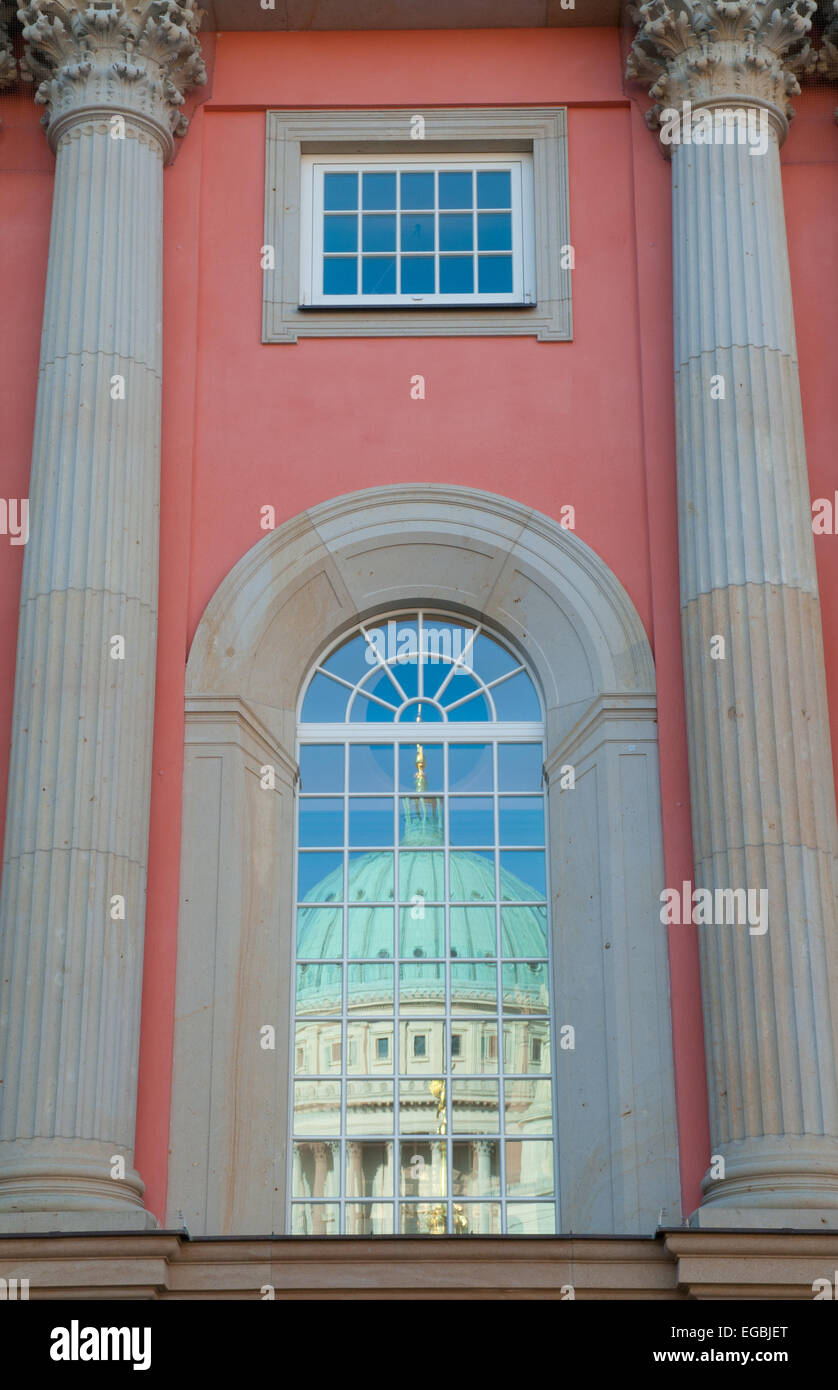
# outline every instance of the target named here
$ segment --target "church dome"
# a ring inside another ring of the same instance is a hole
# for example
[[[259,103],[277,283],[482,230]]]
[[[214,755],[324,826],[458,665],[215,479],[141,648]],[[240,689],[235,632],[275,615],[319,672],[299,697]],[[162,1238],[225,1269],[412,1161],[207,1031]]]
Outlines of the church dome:
[[[383,926],[381,905],[394,902],[393,855],[390,850],[375,850],[354,859],[347,899],[353,915],[353,957],[362,956],[366,962],[358,980],[348,981],[350,1009],[392,1007],[392,918]],[[514,1013],[544,1011],[542,972],[521,957],[544,958],[545,946],[543,910],[521,900],[533,899],[533,889],[507,870],[500,871],[501,911],[501,957],[509,962],[503,969],[504,1008]],[[401,904],[440,904],[446,902],[441,798],[429,796],[407,796],[402,799],[403,814],[399,861],[400,898]],[[333,964],[343,958],[343,915],[339,906],[301,907],[298,942],[299,965],[298,1012],[340,1009],[340,968]],[[486,932],[471,931],[472,914],[464,913],[452,959],[462,958],[452,974],[452,1009],[496,1010],[496,958],[494,949],[486,951]],[[449,852],[449,903],[484,907],[493,913],[496,900],[494,855],[452,848]],[[409,956],[410,980],[402,979],[400,991],[403,1006],[445,1004],[445,963],[439,959],[423,962],[424,950],[416,947]],[[343,903],[343,868],[332,871],[304,897],[303,904]]]

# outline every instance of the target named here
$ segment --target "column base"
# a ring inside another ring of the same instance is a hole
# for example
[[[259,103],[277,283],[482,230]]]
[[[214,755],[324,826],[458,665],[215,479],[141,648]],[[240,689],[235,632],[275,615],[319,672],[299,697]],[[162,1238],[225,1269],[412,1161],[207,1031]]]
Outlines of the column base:
[[[124,1146],[92,1140],[58,1138],[0,1141],[0,1234],[64,1231],[143,1231],[159,1229],[159,1222],[143,1205],[144,1184],[131,1163],[131,1154]],[[110,1177],[118,1158],[125,1164],[124,1176]]]
[[[0,1212],[0,1236],[17,1235],[46,1235],[56,1233],[94,1234],[99,1233],[126,1233],[161,1230],[161,1226],[156,1217],[143,1207],[116,1213],[91,1210],[86,1211],[46,1210],[19,1212]]]
[[[838,1230],[838,1208],[812,1208],[737,1206],[717,1203],[699,1207],[690,1215],[688,1224],[691,1229],[740,1230],[765,1230],[802,1232]]]

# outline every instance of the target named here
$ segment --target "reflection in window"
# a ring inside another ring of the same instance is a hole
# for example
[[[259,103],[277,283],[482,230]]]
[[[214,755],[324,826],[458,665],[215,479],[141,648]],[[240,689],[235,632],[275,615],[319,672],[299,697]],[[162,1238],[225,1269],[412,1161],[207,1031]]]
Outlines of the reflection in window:
[[[556,1231],[549,943],[541,709],[531,678],[517,658],[481,627],[415,612],[356,630],[320,663],[305,692],[301,717],[297,884],[294,1121],[291,1230],[296,1234],[539,1234]]]

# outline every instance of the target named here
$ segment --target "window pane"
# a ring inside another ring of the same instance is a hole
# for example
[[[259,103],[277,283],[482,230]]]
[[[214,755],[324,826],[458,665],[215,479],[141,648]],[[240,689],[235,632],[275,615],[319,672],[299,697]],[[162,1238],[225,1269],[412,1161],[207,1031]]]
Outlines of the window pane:
[[[521,672],[493,688],[492,692],[499,719],[522,721],[537,721],[541,719],[540,706],[532,682],[525,672]]]
[[[396,222],[395,215],[374,214],[363,216],[362,250],[367,251],[394,251],[396,247]]]
[[[469,1236],[490,1235],[498,1235],[502,1234],[501,1207],[499,1203],[483,1201],[479,1202],[453,1203],[454,1220],[452,1234]]]
[[[507,1205],[507,1233],[512,1235],[556,1234],[556,1210],[553,1202],[522,1203],[517,1202]]]
[[[473,200],[472,186],[473,182],[473,177],[471,172],[439,172],[439,208],[471,208]]]
[[[366,257],[362,257],[362,290],[363,294],[390,295],[396,293],[396,262],[395,257]]]
[[[444,856],[442,852],[426,851],[401,851],[399,858],[399,895],[400,901],[415,904],[423,898],[426,903],[441,902],[445,899],[444,880]]]
[[[343,846],[343,799],[301,797],[299,808],[299,842],[302,847]]]
[[[546,961],[531,962],[504,963],[502,970],[502,1002],[504,1014],[546,1013],[548,1008],[548,969]]]
[[[455,960],[451,966],[451,979],[452,1009],[478,1008],[482,1011],[495,1011],[497,991],[497,965],[484,962],[463,963]]]
[[[362,1142],[354,1141],[346,1144],[346,1196],[351,1197],[385,1197],[393,1195],[394,1182],[392,1142]]]
[[[499,821],[500,841],[501,845],[544,845],[544,805],[542,797],[501,797],[499,803]]]
[[[430,1091],[427,1080],[404,1080],[399,1082],[399,1128],[401,1133],[410,1135],[415,1134],[431,1135],[435,1133],[439,1122],[437,1112],[437,1100]]]
[[[339,1159],[340,1145],[336,1143],[310,1143],[295,1143],[293,1151],[293,1165],[292,1192],[295,1197],[339,1197]]]
[[[511,208],[511,174],[507,171],[477,171],[477,205],[481,208]]]
[[[468,256],[455,256],[445,255],[440,257],[440,293],[455,294],[472,294],[474,289],[473,268],[472,258]]]
[[[344,745],[307,745],[300,748],[300,788],[303,793],[342,791],[344,779]]]
[[[359,633],[341,645],[326,659],[321,664],[325,670],[353,684],[360,679],[375,664],[375,655],[363,634]]]
[[[502,952],[504,956],[521,957],[534,956],[541,957],[547,955],[547,907],[529,906],[525,908],[517,907],[501,908],[501,934]]]
[[[452,1071],[461,1073],[498,1074],[498,1024],[494,1019],[455,1018],[451,1022],[452,1038],[452,1050],[454,1034],[461,1037],[458,1055],[452,1054]]]
[[[350,906],[348,910],[348,957],[385,958],[393,956],[394,934],[394,909],[389,907],[358,907]]]
[[[490,256],[478,255],[478,293],[511,293],[513,289],[513,268],[511,256],[499,255]]]
[[[499,1130],[498,1083],[492,1080],[462,1080],[454,1079],[452,1083],[452,1129],[454,1133],[467,1134],[497,1134]]]
[[[549,1023],[545,1020],[534,1020],[522,1019],[503,1024],[503,1047],[504,1071],[511,1074],[528,1075],[538,1074],[550,1075],[550,1044]]]
[[[505,1085],[505,1104],[506,1118],[505,1125],[507,1133],[542,1133],[550,1136],[553,1131],[552,1096],[552,1083],[548,1080],[506,1080]]]
[[[449,804],[449,826],[450,844],[455,845],[471,845],[480,846],[494,844],[494,805],[491,798],[481,797],[451,797]]]
[[[493,762],[491,745],[485,744],[454,745],[449,747],[449,791],[454,792],[470,792],[491,791],[493,787]]]
[[[404,963],[399,966],[401,1008],[416,1013],[428,1013],[439,1014],[445,1012],[446,987],[446,968],[444,964],[427,962],[423,964]]]
[[[441,744],[421,744],[424,763],[425,793],[441,793],[443,789],[443,750]],[[416,792],[417,757],[417,744],[406,743],[399,748],[399,792]]]
[[[512,1196],[552,1196],[554,1189],[553,1158],[553,1140],[535,1139],[531,1140],[507,1140],[506,1145],[506,1173],[507,1195]]]
[[[357,219],[355,215],[331,214],[324,219],[324,252],[355,252],[357,248]]]
[[[444,1074],[446,1062],[445,1049],[445,1026],[443,1022],[429,1019],[409,1020],[401,1019],[399,1027],[399,1068],[401,1073],[411,1076],[422,1076],[430,1078]]]
[[[340,958],[343,954],[343,908],[322,908],[299,908],[297,918],[297,955],[302,960],[324,960]]]
[[[393,790],[394,762],[393,744],[382,744],[370,745],[350,745],[349,754],[349,792],[384,792]]]
[[[407,252],[434,252],[434,215],[410,213],[401,215],[401,250]]]
[[[394,835],[394,801],[390,798],[366,797],[349,799],[349,845],[354,846],[392,846]]]
[[[394,994],[394,965],[382,962],[374,964],[351,964],[347,967],[348,977],[347,1006],[353,1011],[360,1012],[377,1010],[382,1007],[392,1013]]]
[[[451,907],[450,914],[451,952],[458,957],[474,958],[495,957],[497,950],[495,909],[490,907]]]
[[[314,1204],[295,1203],[292,1207],[292,1235],[312,1235],[331,1236],[338,1235],[340,1231],[339,1208],[336,1204]]]
[[[342,721],[345,717],[347,702],[350,692],[346,688],[322,673],[318,672],[311,681],[304,700],[301,717],[303,722],[325,722]]]
[[[379,1021],[362,1022],[353,1020],[347,1023],[348,1073],[356,1075],[382,1075],[393,1072],[394,1060],[393,1035],[393,1022]]]
[[[362,176],[363,202],[363,209],[394,209],[396,205],[396,176],[394,172],[390,173],[365,172]]]
[[[447,1194],[446,1147],[444,1142],[412,1140],[400,1144],[400,1195],[415,1197],[441,1197]]]
[[[405,294],[431,294],[435,292],[435,265],[434,258],[430,256],[407,256],[401,260],[401,292]]]
[[[393,1081],[377,1080],[373,1081],[346,1081],[346,1134],[393,1134]],[[360,1191],[353,1192],[347,1180],[346,1195],[361,1195]],[[388,1195],[393,1192],[390,1182]],[[367,1190],[366,1196],[374,1195]],[[385,1145],[374,1145],[383,1149]]]
[[[343,855],[339,853],[315,852],[301,852],[298,856],[298,898],[318,902],[341,901],[343,896]]]
[[[541,744],[502,744],[498,744],[498,768],[499,790],[504,791],[515,791],[540,790],[542,785],[543,751]]]
[[[349,856],[348,901],[353,904],[364,902],[375,902],[386,903],[393,900],[394,892],[394,867],[392,854],[380,853],[372,855],[352,851]]]
[[[353,295],[357,293],[357,257],[325,257],[323,264],[323,295]],[[310,714],[304,717],[313,718]]]
[[[497,1141],[480,1140],[468,1142],[453,1142],[453,1177],[452,1190],[454,1196],[495,1196],[500,1194],[500,1147]]]
[[[478,218],[478,250],[483,251],[504,251],[512,249],[511,214],[503,213],[479,213]],[[505,263],[508,258],[499,258]]]
[[[299,1015],[339,1015],[342,1007],[342,984],[343,970],[341,965],[302,963],[297,966],[296,979],[296,1010]]]
[[[445,955],[445,932],[443,907],[426,907],[424,898],[417,895],[416,901],[409,907],[401,907],[400,955],[404,957],[441,957]]]
[[[545,856],[543,852],[527,851],[501,851],[500,856],[501,882],[501,898],[506,901],[515,901],[531,899],[544,899],[546,895],[546,873]]]
[[[356,172],[350,173],[324,173],[324,206],[327,211],[356,209],[358,205],[358,176]]]
[[[340,1131],[340,1081],[295,1081],[294,1090],[294,1122],[295,1132],[302,1135],[337,1135]],[[321,1164],[325,1167],[331,1160],[332,1146],[324,1146],[326,1153],[320,1153]]]
[[[480,902],[492,902],[495,898],[495,873],[493,852],[479,851],[466,852],[452,851],[449,858],[449,901],[457,903]]]
[[[432,209],[434,205],[434,172],[402,172],[401,177],[401,204],[403,208],[418,209]]]
[[[439,218],[439,250],[444,251],[471,251],[473,247],[473,233],[472,214],[441,214]]]
[[[394,1214],[392,1204],[373,1202],[349,1203],[346,1208],[346,1234],[357,1236],[373,1236],[394,1234]]]

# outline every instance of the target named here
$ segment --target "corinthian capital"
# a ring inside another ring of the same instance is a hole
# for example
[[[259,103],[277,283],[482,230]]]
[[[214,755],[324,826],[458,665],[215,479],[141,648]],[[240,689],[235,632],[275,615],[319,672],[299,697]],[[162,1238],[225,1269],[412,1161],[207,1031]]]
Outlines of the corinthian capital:
[[[815,0],[648,0],[630,12],[639,29],[628,58],[627,77],[650,83],[649,95],[656,101],[646,118],[651,128],[657,128],[662,109],[680,108],[688,101],[693,108],[727,103],[764,107],[784,134],[793,111],[788,99],[800,91],[797,76],[815,66],[807,37],[816,7]]]
[[[838,79],[838,0],[833,0],[831,21],[825,31],[823,37],[823,45],[819,54],[819,71],[834,79]]]
[[[12,6],[0,4],[0,90],[9,85],[17,78],[17,67],[14,56],[9,26],[13,13]]]
[[[53,149],[66,129],[81,120],[97,121],[121,114],[127,123],[151,133],[160,141],[167,159],[172,153],[174,136],[184,135],[188,123],[181,111],[187,91],[206,82],[206,73],[197,36],[201,15],[193,0],[141,0],[132,6],[125,0],[93,0],[85,6],[80,0],[33,0],[18,12],[27,46],[21,64],[24,78],[39,82],[34,100],[46,108],[42,121]]]

